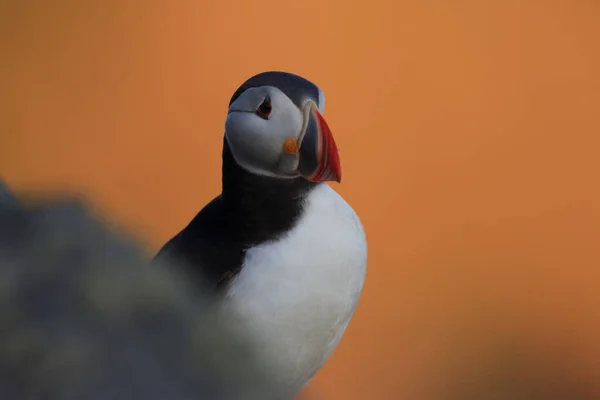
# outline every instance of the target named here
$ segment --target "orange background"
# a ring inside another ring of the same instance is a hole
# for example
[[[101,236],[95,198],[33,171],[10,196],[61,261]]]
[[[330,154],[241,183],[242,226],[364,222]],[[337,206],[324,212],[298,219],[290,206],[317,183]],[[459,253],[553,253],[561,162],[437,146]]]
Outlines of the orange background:
[[[423,389],[435,387],[464,359],[473,339],[494,333],[503,339],[523,330],[546,353],[559,348],[572,356],[570,371],[600,372],[600,157],[600,4],[595,0],[396,1],[374,0],[357,3],[342,1],[131,1],[111,2],[3,0],[0,10],[1,57],[0,64],[0,174],[15,189],[70,189],[85,194],[100,210],[140,235],[152,251],[171,236],[219,191],[221,147],[225,114],[230,95],[242,81],[261,70],[276,69],[299,73],[319,84],[327,96],[326,117],[341,150],[344,182],[334,186],[360,214],[369,239],[369,273],[359,310],[337,352],[309,386],[309,391],[324,399],[428,398]],[[464,376],[476,373],[464,367]]]

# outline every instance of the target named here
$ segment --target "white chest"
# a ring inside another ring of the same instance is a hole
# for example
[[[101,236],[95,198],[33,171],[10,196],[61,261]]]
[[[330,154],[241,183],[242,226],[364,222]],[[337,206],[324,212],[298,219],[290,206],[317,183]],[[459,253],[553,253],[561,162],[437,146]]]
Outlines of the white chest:
[[[245,328],[256,334],[259,346],[258,351],[286,389],[292,393],[301,389],[325,362],[337,346],[347,326],[357,304],[365,278],[367,251],[365,235],[359,219],[351,207],[330,187],[323,183],[309,195],[302,220],[286,235],[277,241],[263,244],[248,251],[242,271],[231,285],[224,303],[235,308],[247,321]]]

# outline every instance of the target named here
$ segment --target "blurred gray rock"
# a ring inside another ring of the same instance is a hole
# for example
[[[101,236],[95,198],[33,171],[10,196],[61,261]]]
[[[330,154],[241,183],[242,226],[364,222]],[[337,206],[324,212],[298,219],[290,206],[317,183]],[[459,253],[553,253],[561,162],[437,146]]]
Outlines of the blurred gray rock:
[[[269,380],[254,361],[249,342],[233,335],[229,326],[218,323],[208,301],[201,297],[198,282],[189,282],[171,266],[149,264],[134,242],[122,234],[111,231],[92,217],[82,203],[67,199],[21,204],[0,181],[0,337],[0,400],[33,399],[60,400],[107,399],[173,400],[224,399],[269,399]]]

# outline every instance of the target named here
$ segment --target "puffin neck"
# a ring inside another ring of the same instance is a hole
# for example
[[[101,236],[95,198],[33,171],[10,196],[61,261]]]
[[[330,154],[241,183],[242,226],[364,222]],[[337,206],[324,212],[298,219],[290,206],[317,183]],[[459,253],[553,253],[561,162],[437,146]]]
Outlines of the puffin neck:
[[[258,243],[273,239],[293,227],[303,211],[304,201],[309,192],[318,185],[302,178],[292,179],[279,179],[256,175],[248,172],[238,165],[229,149],[227,142],[224,140],[223,151],[222,182],[222,192],[221,196],[229,216],[228,220],[236,226],[238,234],[242,235],[247,242]]]

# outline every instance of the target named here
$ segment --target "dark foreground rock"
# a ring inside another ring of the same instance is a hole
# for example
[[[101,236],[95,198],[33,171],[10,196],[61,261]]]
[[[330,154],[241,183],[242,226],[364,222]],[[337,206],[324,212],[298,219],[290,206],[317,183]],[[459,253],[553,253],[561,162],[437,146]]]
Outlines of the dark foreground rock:
[[[0,400],[30,399],[91,400],[101,399],[180,400],[217,399],[269,399],[269,380],[254,361],[249,344],[241,337],[235,336],[229,326],[219,326],[195,281],[192,285],[171,266],[148,265],[146,257],[131,240],[108,229],[90,214],[80,202],[67,199],[29,203],[20,202],[0,183]]]

